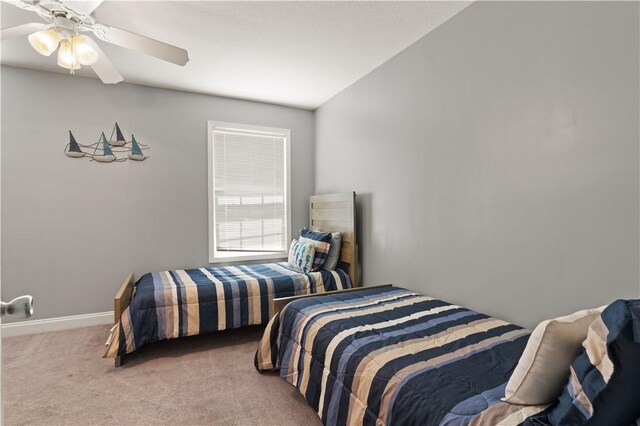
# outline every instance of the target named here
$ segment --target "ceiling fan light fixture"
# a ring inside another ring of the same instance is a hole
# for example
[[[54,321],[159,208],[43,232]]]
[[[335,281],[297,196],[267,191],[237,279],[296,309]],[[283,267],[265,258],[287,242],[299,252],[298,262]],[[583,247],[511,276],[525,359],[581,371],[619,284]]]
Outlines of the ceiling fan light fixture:
[[[28,36],[28,40],[34,50],[45,56],[50,56],[57,50],[57,66],[70,70],[72,74],[83,66],[91,66],[96,75],[106,84],[115,84],[123,80],[123,77],[92,36],[78,34],[90,31],[101,41],[142,53],[183,67],[190,60],[186,50],[161,41],[98,22],[91,15],[104,0],[0,0],[10,3],[21,8],[35,13],[47,23],[31,22],[7,28],[0,29],[0,40]]]
[[[83,36],[75,35],[72,40],[73,50],[76,58],[81,65],[92,65],[97,61],[99,57],[97,52],[87,42]]]
[[[80,68],[80,64],[74,53],[73,45],[72,41],[68,40],[63,40],[60,44],[58,55],[57,64],[61,67],[72,70],[78,69]]]
[[[57,48],[60,41],[60,36],[56,30],[52,28],[40,31],[39,31],[28,36],[28,40],[31,46],[40,54],[44,56],[48,56],[52,54]]]

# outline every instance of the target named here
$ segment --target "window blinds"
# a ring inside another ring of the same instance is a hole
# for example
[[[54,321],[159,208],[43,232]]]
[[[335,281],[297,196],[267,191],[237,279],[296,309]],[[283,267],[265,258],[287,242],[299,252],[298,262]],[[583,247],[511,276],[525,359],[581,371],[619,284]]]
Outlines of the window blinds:
[[[286,158],[286,135],[230,129],[213,129],[214,197],[215,251],[274,252],[286,251],[286,204],[287,200],[285,176]]]

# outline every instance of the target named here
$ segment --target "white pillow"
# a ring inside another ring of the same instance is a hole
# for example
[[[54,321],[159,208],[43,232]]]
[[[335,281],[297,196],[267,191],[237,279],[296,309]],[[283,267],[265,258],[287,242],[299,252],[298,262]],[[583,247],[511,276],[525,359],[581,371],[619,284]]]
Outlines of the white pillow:
[[[307,273],[312,270],[315,253],[315,247],[313,244],[309,244],[293,239],[289,251],[288,262],[291,268],[298,272]]]
[[[530,405],[539,405],[553,402],[558,398],[568,378],[570,372],[569,368],[574,359],[580,354],[581,344],[586,338],[590,324],[597,318],[605,307],[596,309],[584,310],[570,315],[543,321],[535,328],[515,369],[506,386],[504,401],[515,404]]]

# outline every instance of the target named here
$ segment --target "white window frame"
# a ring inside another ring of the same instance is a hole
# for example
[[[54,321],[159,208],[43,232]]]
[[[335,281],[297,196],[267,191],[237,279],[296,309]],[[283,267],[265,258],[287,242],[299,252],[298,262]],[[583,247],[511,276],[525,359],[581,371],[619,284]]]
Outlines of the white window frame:
[[[291,129],[285,129],[208,120],[208,204],[209,240],[209,263],[225,263],[239,261],[262,260],[279,260],[287,258],[291,234]],[[285,236],[286,246],[285,251],[267,252],[217,252],[215,245],[216,238],[215,231],[215,184],[214,179],[215,175],[214,164],[214,139],[213,134],[215,129],[233,130],[260,134],[281,136],[285,138],[285,199],[286,205],[285,212]]]

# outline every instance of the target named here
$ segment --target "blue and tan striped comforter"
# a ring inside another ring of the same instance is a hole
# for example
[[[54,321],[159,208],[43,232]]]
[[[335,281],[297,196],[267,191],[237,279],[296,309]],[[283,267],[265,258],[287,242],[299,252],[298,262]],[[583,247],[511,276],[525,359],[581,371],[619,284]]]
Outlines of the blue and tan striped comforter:
[[[454,305],[400,288],[383,288],[305,298],[292,302],[269,322],[256,354],[255,363],[257,370],[279,369],[281,377],[298,389],[325,423],[331,425],[498,425],[517,425],[546,408],[542,406],[529,407],[512,405],[500,401],[506,383],[528,341],[529,332],[515,325]]]
[[[247,265],[169,271],[145,274],[135,285],[135,291],[131,304],[124,312],[119,323],[115,325],[107,342],[105,357],[114,357],[132,352],[145,344],[161,340],[267,323],[273,314],[273,299],[283,297],[351,288],[349,277],[343,270],[313,272],[305,274],[294,271],[284,262],[278,263]]]

